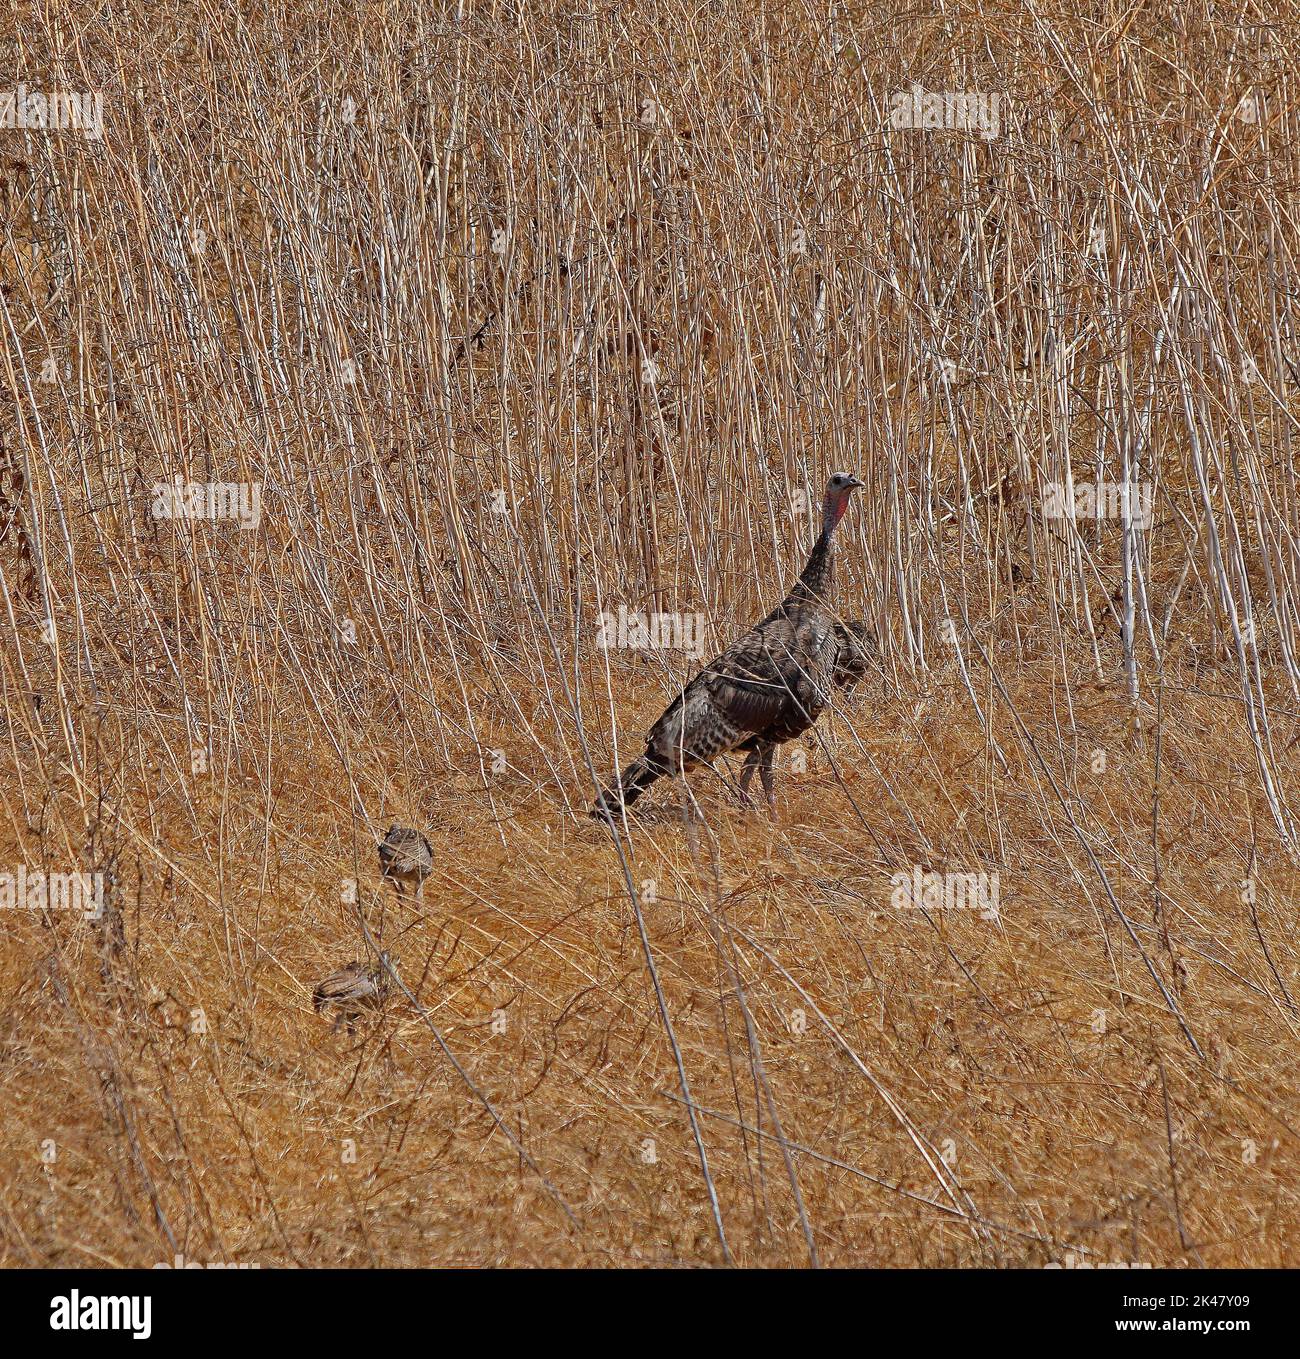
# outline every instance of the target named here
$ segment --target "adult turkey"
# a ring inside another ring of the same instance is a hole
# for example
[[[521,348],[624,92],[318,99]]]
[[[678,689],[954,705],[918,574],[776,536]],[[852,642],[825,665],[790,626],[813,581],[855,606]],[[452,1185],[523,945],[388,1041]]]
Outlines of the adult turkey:
[[[851,682],[866,629],[863,625],[839,626],[830,605],[834,563],[834,534],[847,509],[852,492],[864,484],[852,474],[837,472],[830,477],[825,490],[822,529],[798,580],[783,602],[692,679],[647,734],[645,752],[624,770],[617,785],[601,793],[589,815],[609,823],[661,777],[682,774],[725,753],[744,750],[748,755],[740,784],[745,795],[754,770],[759,769],[770,808],[773,804],[772,756],[775,746],[803,734],[814,724],[830,700],[830,690],[835,681]]]

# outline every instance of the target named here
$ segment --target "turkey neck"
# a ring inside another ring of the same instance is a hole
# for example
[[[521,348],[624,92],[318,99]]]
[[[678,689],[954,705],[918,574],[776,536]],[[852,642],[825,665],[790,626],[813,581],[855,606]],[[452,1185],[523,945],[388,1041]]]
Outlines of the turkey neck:
[[[785,602],[785,608],[825,607],[833,585],[834,569],[834,555],[833,540],[838,521],[828,516],[819,537],[812,550],[798,581]]]

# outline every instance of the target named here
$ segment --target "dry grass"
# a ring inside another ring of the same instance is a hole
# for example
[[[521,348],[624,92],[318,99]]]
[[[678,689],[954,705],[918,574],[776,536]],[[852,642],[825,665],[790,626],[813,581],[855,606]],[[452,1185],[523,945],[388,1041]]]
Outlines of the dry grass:
[[[557,6],[268,3],[246,21],[217,6],[115,3],[111,27],[80,3],[8,16],[5,67],[31,88],[103,92],[105,136],[0,130],[0,676],[5,708],[0,865],[106,874],[104,918],[14,909],[0,917],[0,1239],[6,1264],[427,1263],[1025,1265],[1074,1260],[1273,1265],[1300,1261],[1296,942],[1300,609],[1295,187],[1300,169],[1291,4],[1279,11],[963,5],[920,16],[883,6]],[[584,818],[592,796],[689,671],[686,657],[599,649],[601,611],[701,612],[717,645],[782,595],[813,535],[799,504],[837,466],[867,479],[841,540],[841,606],[878,629],[883,665],[780,771],[781,821],[742,815],[723,780],[698,776],[699,822],[661,785],[618,842]],[[316,980],[372,945],[409,988],[351,1037],[311,1011]],[[1043,488],[1070,475],[1152,485],[1152,527],[1045,520]],[[927,90],[1001,93],[1000,135],[891,129],[889,95],[917,81]],[[260,524],[153,518],[151,488],[171,477],[261,485]],[[914,868],[998,874],[1001,912],[897,910],[889,875]],[[380,885],[373,844],[392,819],[427,829],[436,867],[413,908]]]

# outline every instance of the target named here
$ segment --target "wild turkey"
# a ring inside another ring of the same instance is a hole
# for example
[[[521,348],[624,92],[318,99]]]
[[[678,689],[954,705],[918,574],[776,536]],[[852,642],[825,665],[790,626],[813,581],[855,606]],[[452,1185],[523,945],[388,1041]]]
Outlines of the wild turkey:
[[[400,900],[413,884],[417,892],[432,869],[432,849],[427,839],[418,830],[392,825],[378,847],[378,856],[382,875],[394,884]]]
[[[382,961],[367,969],[354,960],[323,979],[313,992],[313,1007],[319,1013],[330,1007],[336,1012],[333,1029],[336,1033],[341,1023],[346,1023],[349,1034],[354,1032],[356,1021],[366,1009],[380,1009],[388,994],[388,976],[384,963],[390,959],[386,952]]]
[[[797,582],[779,606],[695,676],[648,732],[645,752],[622,772],[618,785],[601,793],[589,815],[612,823],[614,816],[639,798],[659,778],[682,773],[734,750],[749,752],[741,789],[746,789],[754,768],[760,768],[771,807],[771,751],[775,746],[809,730],[827,704],[846,636],[837,626],[829,603],[833,580],[833,538],[854,489],[864,483],[842,471],[831,476],[825,490],[822,530]],[[857,663],[844,655],[845,666]]]

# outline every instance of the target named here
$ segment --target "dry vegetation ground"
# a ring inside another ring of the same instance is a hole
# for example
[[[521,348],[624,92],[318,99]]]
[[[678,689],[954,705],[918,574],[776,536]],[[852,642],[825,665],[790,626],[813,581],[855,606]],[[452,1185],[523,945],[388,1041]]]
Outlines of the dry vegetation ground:
[[[1295,5],[888,5],[271,3],[248,7],[73,0],[5,15],[2,68],[32,89],[102,91],[104,136],[0,129],[0,686],[0,866],[105,873],[104,918],[16,909],[0,915],[0,1234],[5,1264],[506,1264],[1021,1265],[1084,1261],[1274,1265],[1300,1260],[1296,809],[1300,714],[1300,481],[1298,477]],[[877,628],[882,664],[780,769],[781,820],[742,815],[723,778],[696,777],[700,821],[662,784],[618,843],[583,815],[595,791],[691,669],[686,657],[597,648],[601,610],[700,612],[716,645],[782,595],[813,535],[797,499],[839,466],[867,479],[841,536],[841,607]],[[369,947],[361,921],[410,989],[350,1036],[312,1012],[314,982]],[[1154,486],[1151,528],[1044,519],[1043,488],[1070,475]],[[910,86],[1002,95],[998,137],[891,128],[889,95]],[[260,485],[260,524],[153,518],[151,488],[172,477]],[[913,869],[997,873],[1001,913],[896,908],[889,875]],[[380,887],[373,844],[393,819],[428,829],[436,867],[413,909]]]

